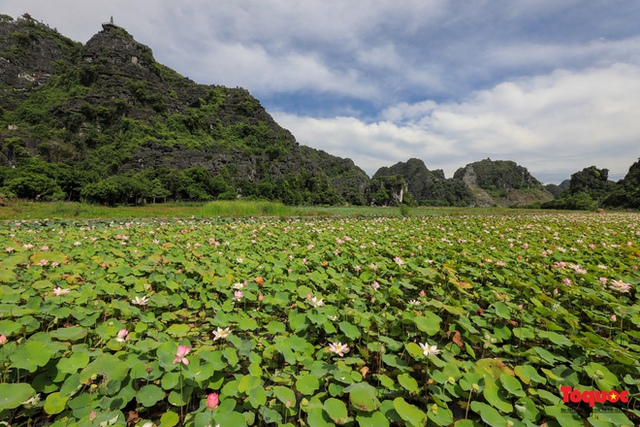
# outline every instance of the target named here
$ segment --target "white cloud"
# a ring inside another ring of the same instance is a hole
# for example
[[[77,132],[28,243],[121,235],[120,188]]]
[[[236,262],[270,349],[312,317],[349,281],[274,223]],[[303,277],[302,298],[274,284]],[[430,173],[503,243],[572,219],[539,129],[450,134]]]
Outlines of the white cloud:
[[[513,160],[526,167],[541,180],[549,182],[569,177],[571,173],[591,165],[610,169],[612,177],[621,178],[640,154],[638,139],[640,132],[640,103],[636,100],[640,89],[640,67],[627,64],[615,64],[606,68],[594,68],[580,72],[558,71],[547,75],[500,84],[491,89],[477,92],[464,102],[439,104],[429,101],[414,104],[402,103],[386,109],[380,122],[368,123],[351,118],[313,119],[287,114],[276,114],[275,118],[293,132],[301,143],[323,149],[337,155],[351,158],[371,175],[380,167],[415,157],[422,158],[430,169],[443,168],[450,177],[457,167],[485,158]]]
[[[458,166],[487,157],[516,160],[544,180],[559,180],[590,164],[611,169],[613,176],[621,177],[638,155],[640,101],[634,95],[640,92],[640,33],[637,23],[640,18],[636,0],[622,0],[613,7],[606,2],[587,2],[583,0],[508,0],[457,2],[442,0],[379,0],[331,0],[311,2],[285,0],[191,1],[157,0],[0,0],[1,11],[15,17],[27,11],[75,40],[86,42],[111,15],[139,41],[153,48],[156,59],[198,82],[245,87],[258,97],[289,101],[276,116],[303,143],[352,159],[371,174],[378,168],[414,157],[422,158],[430,168],[444,168],[449,177]],[[316,118],[306,117],[292,109],[329,98],[330,110],[319,103],[308,109],[327,117],[352,111],[354,117]],[[367,116],[379,119],[366,121],[355,118]]]

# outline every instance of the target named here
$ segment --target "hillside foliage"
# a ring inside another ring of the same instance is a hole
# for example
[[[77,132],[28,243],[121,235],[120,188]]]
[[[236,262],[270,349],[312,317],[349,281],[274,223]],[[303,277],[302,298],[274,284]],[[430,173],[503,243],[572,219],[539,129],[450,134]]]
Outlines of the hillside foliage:
[[[2,58],[0,134],[0,192],[13,197],[37,200],[82,200],[107,204],[173,200],[205,201],[218,199],[257,198],[282,201],[288,204],[334,204],[344,202],[362,205],[369,177],[352,162],[298,144],[292,134],[278,125],[246,89],[199,85],[155,61],[151,49],[137,42],[122,28],[108,24],[84,45],[71,41],[47,26],[27,17],[14,21],[8,17],[0,21],[0,54]]]
[[[0,15],[0,203],[11,198],[45,201],[81,201],[110,205],[173,201],[205,201],[241,199],[265,199],[291,205],[333,205],[340,204],[390,206],[394,205],[544,207],[565,209],[640,208],[640,166],[634,163],[625,179],[615,184],[608,180],[608,171],[593,166],[573,175],[566,185],[544,187],[525,168],[512,161],[485,159],[458,169],[452,178],[446,178],[442,170],[429,170],[422,160],[414,158],[377,170],[372,179],[351,161],[299,144],[293,135],[275,122],[256,98],[243,88],[198,84],[157,62],[150,48],[137,42],[126,30],[109,22],[84,45],[72,40],[26,14],[15,20],[7,15]]]

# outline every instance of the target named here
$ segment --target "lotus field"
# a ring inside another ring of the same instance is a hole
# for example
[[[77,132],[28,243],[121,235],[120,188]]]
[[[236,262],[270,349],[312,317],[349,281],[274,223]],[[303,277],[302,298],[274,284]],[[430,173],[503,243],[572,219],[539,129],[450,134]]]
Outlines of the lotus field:
[[[234,219],[200,218],[177,220],[84,221],[47,220],[6,222],[0,227],[0,426],[106,426],[110,425],[167,426],[387,426],[632,426],[640,424],[640,215],[631,213],[543,214],[515,212],[503,215],[456,215],[366,218],[293,219]]]

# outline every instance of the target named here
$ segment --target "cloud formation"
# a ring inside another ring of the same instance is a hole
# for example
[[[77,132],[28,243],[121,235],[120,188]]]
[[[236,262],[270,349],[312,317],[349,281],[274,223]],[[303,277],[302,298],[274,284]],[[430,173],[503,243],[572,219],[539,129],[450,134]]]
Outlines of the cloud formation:
[[[640,92],[640,66],[626,64],[614,64],[609,67],[588,69],[581,72],[556,71],[547,75],[501,83],[490,89],[475,92],[461,102],[436,103],[432,101],[413,103],[400,103],[383,110],[380,120],[370,123],[353,118],[316,119],[283,113],[275,114],[276,119],[295,134],[301,142],[339,155],[356,159],[356,163],[372,175],[378,168],[414,157],[422,158],[429,168],[443,168],[448,176],[467,163],[485,158],[513,160],[527,167],[534,175],[547,182],[559,182],[571,173],[595,163],[612,171],[612,177],[621,178],[633,161],[639,146],[640,123],[637,119],[640,109],[636,94]]]
[[[593,164],[610,169],[612,178],[621,178],[639,155],[637,118],[640,101],[633,99],[640,83],[640,11],[635,0],[623,0],[612,4],[585,0],[471,0],[343,1],[241,0],[230,2],[202,0],[183,2],[164,0],[109,1],[84,0],[0,0],[0,10],[15,17],[27,11],[75,40],[86,42],[111,15],[139,41],[152,47],[157,60],[200,83],[246,87],[302,143],[353,159],[371,175],[380,167],[419,156],[431,168],[443,168],[449,177],[457,168],[486,157],[516,160],[544,182],[559,182],[578,170]]]

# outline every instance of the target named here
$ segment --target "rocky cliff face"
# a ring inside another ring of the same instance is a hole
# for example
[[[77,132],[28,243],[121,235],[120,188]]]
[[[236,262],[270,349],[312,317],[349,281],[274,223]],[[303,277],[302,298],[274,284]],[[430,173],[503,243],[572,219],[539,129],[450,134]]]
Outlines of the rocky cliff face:
[[[478,162],[471,163],[456,171],[453,178],[464,182],[473,194],[475,206],[507,206],[511,207],[535,205],[543,203],[553,199],[553,195],[546,190],[541,183],[530,174],[527,169],[511,161],[493,161],[489,158]]]
[[[400,162],[390,167],[384,167],[379,169],[373,177],[373,180],[384,177],[398,175],[404,177],[408,184],[407,188],[413,199],[417,204],[432,205],[459,206],[466,206],[471,202],[472,196],[468,189],[460,182],[445,178],[444,172],[441,170],[430,171],[426,166],[422,160],[413,158],[405,162]]]
[[[56,71],[56,62],[67,65],[74,62],[81,45],[61,35],[47,26],[29,19],[21,18],[15,22],[11,17],[4,16],[0,21],[0,48],[2,52],[0,59],[0,85],[11,88],[19,92],[45,84]]]
[[[0,166],[15,168],[37,158],[56,164],[62,164],[102,179],[116,174],[162,180],[167,171],[203,168],[215,179],[223,172],[226,188],[244,188],[243,194],[272,198],[293,197],[292,202],[334,203],[339,202],[362,203],[370,178],[351,161],[299,145],[291,133],[278,125],[257,100],[244,89],[197,84],[155,61],[150,48],[137,42],[125,29],[108,23],[84,45],[72,41],[45,25],[28,18],[15,21],[3,14],[0,20],[0,86],[2,114],[0,118]],[[38,173],[58,179],[42,169]]]

